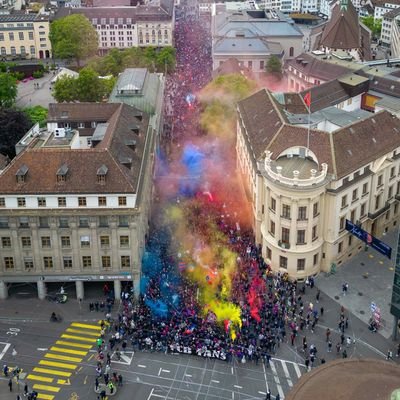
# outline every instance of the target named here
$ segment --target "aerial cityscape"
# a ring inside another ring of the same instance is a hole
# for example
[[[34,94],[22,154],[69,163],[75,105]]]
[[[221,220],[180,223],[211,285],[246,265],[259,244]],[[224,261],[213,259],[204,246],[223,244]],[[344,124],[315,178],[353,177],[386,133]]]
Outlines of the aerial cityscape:
[[[0,392],[1,400],[131,400],[219,400],[400,399],[400,0],[248,0],[244,1],[182,0],[5,0],[0,5],[0,354],[1,367]]]

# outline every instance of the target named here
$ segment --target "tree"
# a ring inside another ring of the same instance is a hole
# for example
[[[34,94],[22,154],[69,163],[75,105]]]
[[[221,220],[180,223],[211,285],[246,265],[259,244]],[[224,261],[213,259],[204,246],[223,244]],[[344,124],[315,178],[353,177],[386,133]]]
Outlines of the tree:
[[[373,37],[378,38],[380,37],[381,33],[382,24],[382,20],[380,19],[374,19],[374,15],[367,15],[369,16],[362,17],[361,20],[364,25],[371,30]]]
[[[5,73],[0,73],[0,107],[7,107],[5,108],[12,107],[15,103],[17,95],[17,83],[16,78],[6,71]]]
[[[80,65],[80,61],[85,58],[95,55],[98,50],[98,36],[95,29],[87,18],[81,14],[73,14],[57,20],[52,23],[50,27],[50,32],[49,36],[52,44],[53,52],[55,57],[63,59],[75,59],[79,67]]]
[[[70,76],[65,76],[60,78],[54,83],[53,90],[53,96],[57,102],[70,102],[75,101],[77,97],[76,88],[75,82],[77,78],[69,77]]]
[[[28,107],[24,109],[23,110],[23,111],[28,117],[31,120],[32,124],[39,123],[39,127],[44,127],[46,124],[48,112],[48,109],[42,106],[38,105],[33,107]]]
[[[271,74],[273,74],[280,77],[282,74],[282,64],[280,59],[276,56],[273,55],[269,57],[269,58],[266,65],[266,71]]]
[[[157,70],[161,72],[162,71],[167,72],[171,72],[175,69],[176,52],[175,48],[168,46],[169,47],[165,47],[159,51],[156,55],[156,62]]]
[[[32,126],[31,122],[25,113],[12,108],[6,108],[2,107],[0,110],[0,153],[8,156],[12,159],[15,155],[15,145],[27,132]]]

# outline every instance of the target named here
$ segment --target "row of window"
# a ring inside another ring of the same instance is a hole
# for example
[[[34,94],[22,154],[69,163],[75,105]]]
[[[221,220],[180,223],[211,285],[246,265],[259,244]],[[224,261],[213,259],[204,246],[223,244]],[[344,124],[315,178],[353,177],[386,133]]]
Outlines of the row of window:
[[[281,217],[287,219],[291,219],[291,205],[286,204],[282,204],[281,213]],[[307,206],[299,206],[298,208],[297,219],[298,220],[302,221],[303,220],[307,220]],[[319,214],[319,203],[317,202],[313,204],[313,216],[314,218],[318,216]],[[270,206],[270,210],[274,212],[275,214],[276,210],[276,199],[272,197],[271,196]]]
[[[10,32],[9,31],[8,36],[9,41],[14,41],[15,35],[15,33],[14,32]],[[18,39],[22,41],[25,40],[24,32],[18,32]],[[30,40],[34,40],[34,33],[32,32],[28,32],[28,39]],[[5,41],[5,34],[1,32],[0,33],[0,41]]]
[[[78,196],[78,207],[87,207],[87,198],[83,196]],[[67,201],[66,197],[58,197],[57,199],[58,203],[58,207],[67,207]],[[98,206],[107,206],[107,196],[98,196]],[[37,207],[46,207],[46,197],[37,197]],[[127,206],[127,200],[126,196],[118,196],[118,206]],[[17,197],[17,203],[18,207],[26,207],[26,197]],[[6,207],[6,202],[4,197],[0,197],[0,207]],[[105,175],[98,175],[98,183],[105,182]],[[65,175],[57,175],[57,181],[59,182],[63,179],[65,182]]]
[[[129,255],[120,256],[120,268],[131,268],[131,259]],[[11,270],[15,268],[14,257],[4,257],[3,259],[5,270]],[[43,268],[48,270],[54,268],[53,257],[47,256],[43,258]],[[73,260],[71,256],[64,256],[62,260],[64,269],[73,269]],[[31,270],[35,268],[34,261],[32,257],[24,257],[24,266],[25,270]],[[82,256],[82,268],[92,268],[92,256]],[[111,256],[101,256],[101,268],[111,268]]]
[[[18,218],[18,228],[30,228],[30,221],[34,220],[36,223],[36,219],[27,216],[23,216]],[[70,228],[71,217],[58,217],[58,228]],[[125,215],[119,215],[118,218],[118,227],[129,227],[129,216]],[[79,216],[78,219],[78,228],[89,228],[89,217],[85,216]],[[109,216],[100,216],[97,220],[97,225],[100,227],[109,227]],[[38,221],[39,225],[39,228],[49,228],[49,217],[39,217]],[[0,217],[0,228],[9,228],[9,217]]]
[[[110,236],[106,235],[101,235],[99,238],[100,247],[103,249],[106,248],[110,248]],[[1,237],[1,244],[3,249],[12,249],[12,238],[8,236],[3,236],[5,237]],[[32,247],[32,240],[30,236],[21,236],[21,245],[23,249],[28,249]],[[41,236],[40,239],[41,246],[43,249],[47,249],[51,248],[51,236]],[[90,248],[91,240],[90,236],[86,235],[80,237],[80,244],[81,248]],[[129,248],[130,241],[129,240],[129,236],[125,235],[121,235],[119,238],[119,246],[122,248]],[[60,238],[61,248],[71,248],[71,236],[61,236]]]
[[[280,238],[281,243],[285,244],[290,245],[290,229],[288,228],[282,227],[281,230],[281,240]],[[307,244],[306,241],[306,230],[302,229],[298,230],[297,231],[297,238],[296,245],[303,245]],[[316,225],[312,227],[312,241],[314,241],[318,239],[318,234],[317,225]],[[269,232],[271,236],[275,237],[275,222],[271,220],[270,223],[270,228]]]
[[[298,259],[297,260],[297,271],[304,271],[306,267],[306,259],[304,258],[300,258]],[[279,264],[280,268],[287,269],[288,267],[288,258],[284,256],[280,256],[279,260]],[[313,266],[317,265],[319,261],[319,255],[317,252],[313,257]],[[267,247],[267,257],[270,261],[272,258],[272,251],[271,249]]]
[[[16,26],[16,27],[25,27],[25,26],[29,27],[33,27],[33,23],[27,23],[25,24],[21,22],[22,23],[16,23],[16,25],[14,23],[0,24],[0,28],[9,27],[7,28],[12,28]],[[41,26],[39,28],[43,29],[45,27]]]
[[[27,55],[25,46],[20,46],[20,52],[19,54],[23,55]],[[7,51],[5,47],[3,45],[0,50],[2,56],[3,56],[7,55]],[[11,55],[16,55],[17,53],[16,48],[13,46],[11,46],[10,51]],[[30,53],[31,55],[35,55],[36,53],[35,46],[30,46]]]

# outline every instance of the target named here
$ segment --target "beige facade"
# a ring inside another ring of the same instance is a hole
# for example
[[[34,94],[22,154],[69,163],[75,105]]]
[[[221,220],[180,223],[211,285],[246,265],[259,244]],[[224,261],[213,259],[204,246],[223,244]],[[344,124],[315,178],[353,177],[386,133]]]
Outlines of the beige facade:
[[[9,15],[0,15],[0,57],[6,59],[32,59],[44,59],[51,58],[51,44],[49,38],[49,22],[48,17],[40,15],[22,14],[13,14]]]

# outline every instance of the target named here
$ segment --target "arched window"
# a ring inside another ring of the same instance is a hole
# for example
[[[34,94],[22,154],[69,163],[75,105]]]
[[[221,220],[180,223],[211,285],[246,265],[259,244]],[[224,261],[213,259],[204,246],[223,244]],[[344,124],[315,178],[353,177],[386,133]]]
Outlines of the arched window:
[[[6,48],[5,47],[1,47],[1,54],[2,56],[6,55]]]
[[[33,56],[35,56],[35,46],[30,46],[30,54]]]
[[[289,56],[292,57],[294,56],[294,47],[290,47],[289,52]]]

